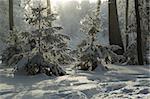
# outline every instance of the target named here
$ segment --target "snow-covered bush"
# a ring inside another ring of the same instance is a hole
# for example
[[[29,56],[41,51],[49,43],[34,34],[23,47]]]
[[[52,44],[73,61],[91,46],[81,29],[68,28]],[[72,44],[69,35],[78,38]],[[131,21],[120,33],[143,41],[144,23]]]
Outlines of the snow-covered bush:
[[[138,64],[137,53],[137,46],[136,42],[134,42],[130,44],[127,48],[126,52],[124,54],[125,59],[126,57],[126,64],[134,65]]]
[[[2,38],[0,39],[7,45],[6,49],[3,50],[1,54],[2,58],[1,60],[3,61],[1,62],[9,66],[11,65],[15,65],[22,57],[22,53],[23,51],[22,47],[24,46],[22,46],[24,42],[23,41],[21,38],[21,33],[22,32],[18,31],[15,27],[14,30],[9,32],[10,33],[6,35]]]

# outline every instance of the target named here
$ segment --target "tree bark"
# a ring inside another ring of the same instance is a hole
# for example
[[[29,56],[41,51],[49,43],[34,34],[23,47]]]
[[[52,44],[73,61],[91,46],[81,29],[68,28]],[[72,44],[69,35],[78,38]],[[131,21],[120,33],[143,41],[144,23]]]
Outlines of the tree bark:
[[[13,0],[9,0],[9,27],[12,32],[14,24],[13,13]]]
[[[139,6],[139,1],[137,0],[133,1],[135,2],[135,8],[136,18],[137,28],[136,26],[137,34],[137,47],[138,61],[139,65],[144,65],[143,52],[143,50],[142,41],[143,43],[142,38],[141,26],[140,19]]]
[[[109,0],[109,39],[110,45],[117,45],[121,47],[122,49],[115,52],[118,54],[123,54],[124,52],[124,48],[122,39],[121,34],[121,32],[119,26],[118,16],[117,11],[117,7],[116,0]]]

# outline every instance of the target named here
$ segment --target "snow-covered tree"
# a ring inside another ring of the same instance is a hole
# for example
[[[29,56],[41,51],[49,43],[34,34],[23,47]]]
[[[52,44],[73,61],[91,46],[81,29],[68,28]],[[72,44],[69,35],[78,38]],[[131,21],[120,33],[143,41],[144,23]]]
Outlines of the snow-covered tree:
[[[50,13],[46,15],[45,13],[47,10],[47,8],[41,7],[43,6],[39,3],[38,7],[34,8],[31,7],[31,14],[28,14],[26,20],[29,24],[30,24],[35,28],[31,33],[31,37],[35,42],[35,47],[32,51],[34,54],[32,58],[30,59],[30,63],[29,65],[34,65],[34,67],[39,67],[40,70],[42,68],[39,66],[49,65],[49,63],[53,64],[51,69],[50,71],[51,73],[51,70],[56,72],[54,74],[57,72],[61,72],[60,74],[61,75],[62,72],[60,70],[60,68],[58,65],[65,63],[68,63],[72,61],[72,59],[68,54],[69,50],[70,50],[67,45],[68,44],[68,40],[70,40],[70,38],[62,33],[60,33],[63,28],[59,26],[54,26],[53,27],[52,22],[56,20],[57,14],[51,13]],[[31,66],[28,66],[29,69],[27,70],[31,70],[30,67]],[[55,75],[60,75],[58,73]],[[52,69],[53,67],[55,70]],[[37,60],[39,61],[34,61]],[[32,66],[31,67],[32,69]]]
[[[81,30],[87,34],[87,38],[81,42],[82,43],[78,45],[77,53],[79,60],[78,59],[79,63],[75,66],[78,68],[84,70],[93,70],[98,66],[100,66],[101,70],[107,70],[107,68],[102,64],[102,60],[105,59],[107,60],[105,61],[109,61],[109,58],[107,57],[111,57],[115,60],[112,61],[114,61],[118,60],[120,57],[112,51],[115,51],[121,48],[120,47],[116,45],[104,46],[103,46],[97,42],[96,38],[101,28],[101,21],[99,15],[100,17],[100,4],[101,4],[100,0],[98,2],[98,4],[97,9],[88,15],[87,14],[83,20],[81,20],[81,24],[82,26]],[[117,59],[114,58],[119,58]]]
[[[12,38],[8,44],[8,49],[5,50],[3,54],[3,56],[5,56],[10,59],[3,59],[7,62],[6,63],[10,61],[8,60],[14,60],[16,61],[11,61],[10,65],[14,65],[18,68],[17,69],[20,67],[24,69],[29,74],[34,75],[40,73],[44,73],[48,75],[64,75],[65,73],[65,71],[59,66],[62,64],[68,63],[72,61],[73,60],[68,54],[68,53],[70,50],[67,45],[68,45],[68,40],[70,40],[70,38],[66,35],[64,35],[61,31],[63,28],[59,26],[53,26],[52,23],[54,21],[57,19],[57,14],[52,13],[46,14],[47,10],[47,8],[42,7],[41,3],[38,3],[40,4],[36,7],[34,7],[30,6],[30,8],[29,12],[26,13],[26,17],[25,20],[31,25],[32,29],[32,31],[28,32],[20,32],[10,33],[10,36],[8,37]],[[15,55],[19,55],[17,62],[14,56],[17,56]],[[9,49],[11,48],[11,45],[13,45],[13,49]],[[7,57],[10,55],[11,55],[11,57]],[[14,50],[14,53],[10,53],[13,52]]]

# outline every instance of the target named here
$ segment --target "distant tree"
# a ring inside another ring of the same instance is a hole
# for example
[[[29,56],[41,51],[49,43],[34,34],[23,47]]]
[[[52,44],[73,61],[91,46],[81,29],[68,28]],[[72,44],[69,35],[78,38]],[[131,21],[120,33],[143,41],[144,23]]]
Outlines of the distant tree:
[[[72,38],[76,38],[79,31],[80,23],[79,25],[80,19],[80,15],[79,10],[80,12],[79,6],[79,2],[75,0],[71,0],[65,3],[66,4],[60,3],[58,11],[59,11],[59,15],[61,24],[64,28],[64,31]]]
[[[86,15],[87,15],[91,7],[90,8],[91,5],[89,1],[90,0],[83,0],[82,2],[81,0],[80,9],[81,7],[80,12],[80,17],[82,18]]]
[[[110,45],[117,45],[121,47],[122,49],[115,52],[118,54],[123,54],[124,50],[123,41],[122,42],[121,32],[119,26],[118,16],[117,11],[117,7],[116,0],[109,0],[108,4],[109,2],[109,39]]]
[[[138,59],[138,63],[139,65],[143,65],[144,64],[143,55],[143,43],[142,36],[141,25],[140,21],[141,21],[140,14],[139,10],[140,12],[139,7],[139,0],[135,0],[134,3],[135,1],[135,10],[136,16],[136,20],[137,28],[136,26],[137,38],[137,49]]]
[[[13,0],[9,0],[9,24],[10,30],[13,30],[14,23],[13,12]]]

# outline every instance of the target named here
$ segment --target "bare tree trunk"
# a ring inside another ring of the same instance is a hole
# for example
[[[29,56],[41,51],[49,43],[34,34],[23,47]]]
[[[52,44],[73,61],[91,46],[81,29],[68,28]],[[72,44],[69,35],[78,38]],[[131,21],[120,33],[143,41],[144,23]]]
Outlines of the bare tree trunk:
[[[143,50],[142,41],[143,43],[142,38],[141,26],[140,19],[139,6],[139,1],[137,0],[135,0],[135,8],[136,18],[137,28],[136,26],[137,30],[137,47],[138,61],[139,65],[143,65],[144,63],[143,54]]]
[[[13,0],[9,0],[9,26],[10,30],[13,30],[14,23],[13,14]]]
[[[128,16],[129,4],[129,0],[126,0],[126,50],[129,44],[129,40],[128,27]]]
[[[118,54],[123,54],[124,52],[124,48],[122,39],[121,34],[121,32],[119,26],[118,16],[117,11],[117,7],[116,0],[109,0],[109,41],[111,45],[117,45],[121,47],[122,49],[115,52]]]

